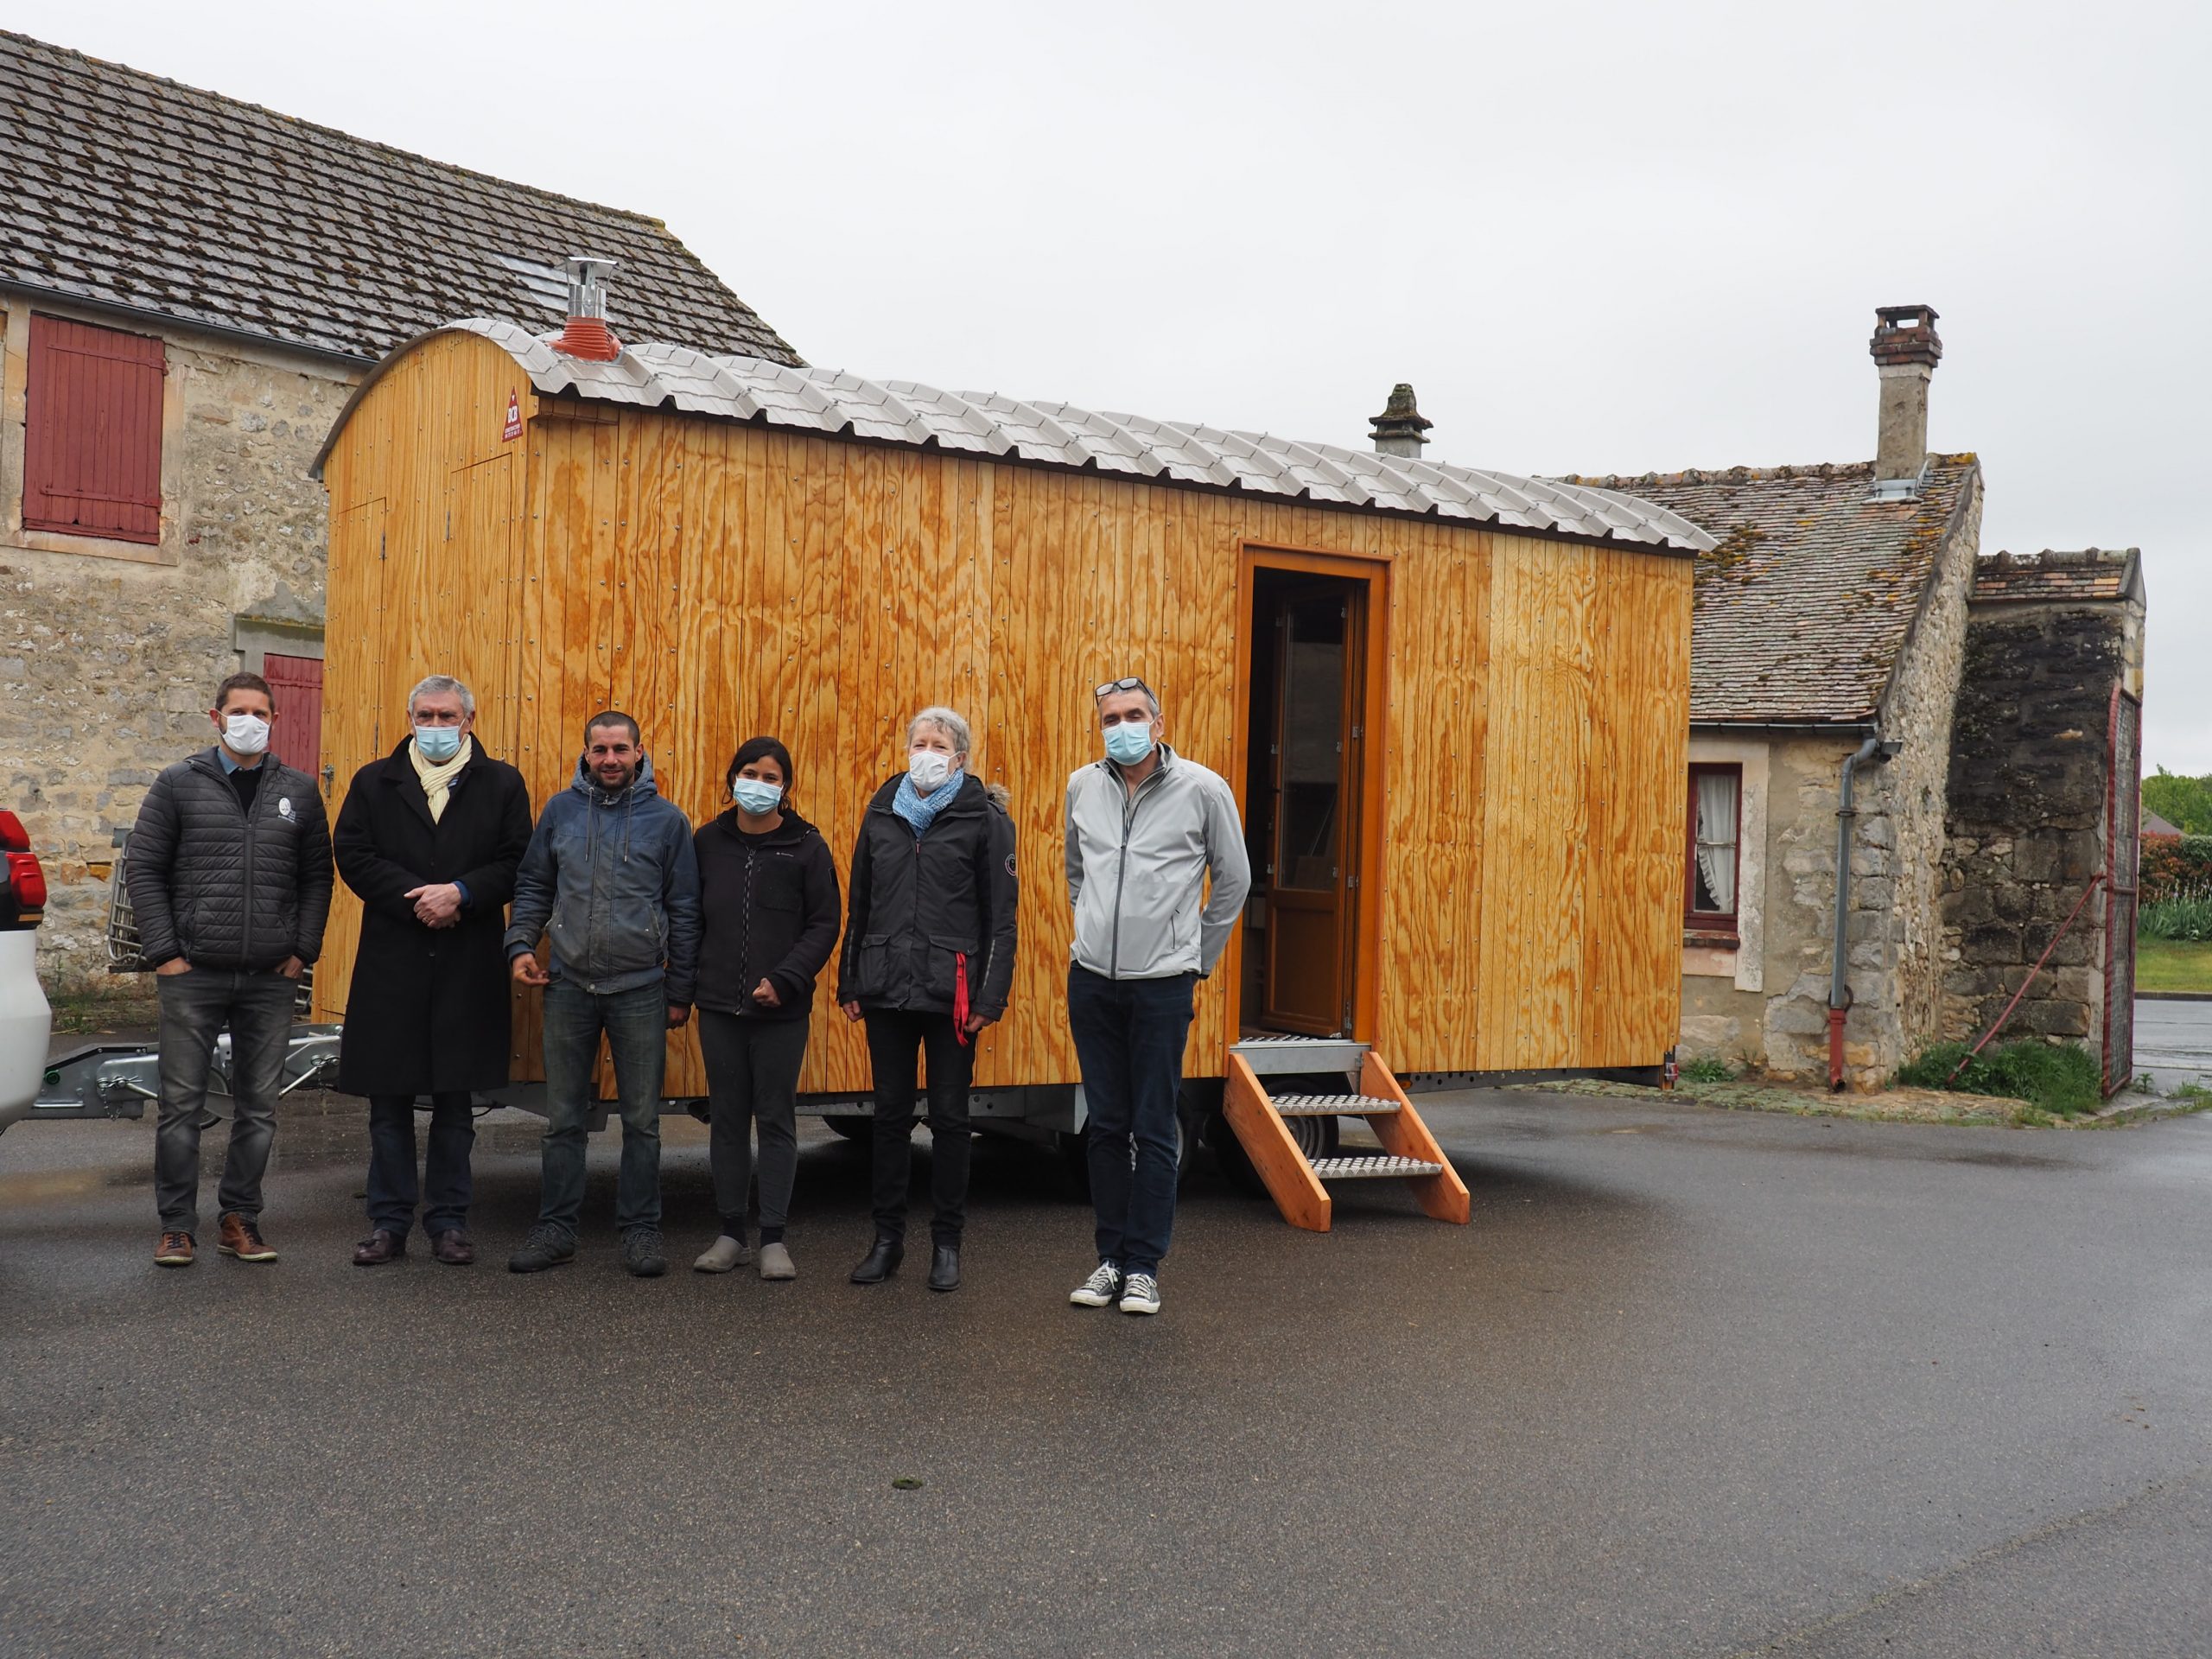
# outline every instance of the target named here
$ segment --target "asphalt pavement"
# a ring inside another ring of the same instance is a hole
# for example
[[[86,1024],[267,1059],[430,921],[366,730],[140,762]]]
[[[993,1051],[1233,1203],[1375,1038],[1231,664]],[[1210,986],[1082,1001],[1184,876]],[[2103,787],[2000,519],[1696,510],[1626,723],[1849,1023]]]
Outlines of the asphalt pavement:
[[[2138,999],[2135,1003],[2133,1067],[2138,1077],[2149,1073],[2158,1090],[2170,1093],[2178,1085],[2190,1082],[2212,1089],[2212,999]]]
[[[0,1651],[13,1656],[581,1654],[1247,1655],[2202,1655],[2212,1641],[2212,1115],[2088,1133],[1881,1126],[1611,1101],[1478,1092],[1423,1102],[1475,1199],[1471,1227],[1427,1221],[1391,1183],[1344,1188],[1332,1235],[1300,1234],[1209,1171],[1188,1187],[1157,1319],[1071,1309],[1065,1294],[1090,1267],[1087,1212],[1062,1197],[1052,1160],[1004,1142],[978,1147],[964,1287],[932,1296],[915,1260],[887,1287],[844,1283],[868,1236],[862,1150],[810,1128],[803,1147],[788,1286],[684,1270],[713,1230],[702,1130],[672,1125],[664,1162],[674,1273],[658,1282],[625,1277],[612,1233],[613,1137],[596,1139],[582,1259],[533,1279],[500,1270],[535,1211],[535,1120],[501,1113],[479,1141],[476,1268],[353,1268],[365,1127],[359,1103],[326,1097],[287,1107],[264,1218],[282,1262],[155,1268],[149,1123],[34,1123],[0,1138]]]

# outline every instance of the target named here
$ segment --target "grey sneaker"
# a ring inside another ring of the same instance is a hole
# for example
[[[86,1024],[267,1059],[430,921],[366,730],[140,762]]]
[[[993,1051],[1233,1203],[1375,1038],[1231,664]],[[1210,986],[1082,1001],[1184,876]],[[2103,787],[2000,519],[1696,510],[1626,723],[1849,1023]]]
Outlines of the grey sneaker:
[[[624,1267],[634,1277],[656,1277],[664,1274],[667,1265],[662,1236],[658,1227],[637,1226],[624,1234],[622,1255]]]
[[[1113,1303],[1122,1288],[1122,1275],[1116,1263],[1102,1261],[1090,1276],[1069,1295],[1071,1305],[1086,1307],[1106,1307]]]
[[[693,1265],[696,1271],[712,1274],[726,1273],[753,1260],[753,1251],[740,1240],[726,1234],[718,1236],[713,1244],[696,1259]]]
[[[1136,1273],[1127,1276],[1119,1305],[1122,1313],[1144,1315],[1155,1314],[1160,1311],[1161,1300],[1157,1280],[1153,1274]]]
[[[558,1228],[541,1223],[532,1228],[523,1246],[512,1255],[507,1267],[512,1273],[535,1273],[572,1262],[575,1254],[575,1242]]]
[[[797,1278],[796,1267],[787,1249],[781,1242],[762,1244],[760,1250],[759,1270],[760,1278],[765,1281],[788,1281]]]

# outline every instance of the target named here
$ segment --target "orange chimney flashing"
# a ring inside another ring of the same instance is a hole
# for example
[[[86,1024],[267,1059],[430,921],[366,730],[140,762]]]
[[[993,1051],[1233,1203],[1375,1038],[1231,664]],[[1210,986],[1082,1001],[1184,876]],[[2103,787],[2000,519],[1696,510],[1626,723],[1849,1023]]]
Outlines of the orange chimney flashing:
[[[586,361],[611,362],[620,358],[622,349],[620,340],[613,335],[602,317],[569,316],[562,333],[550,342],[552,350]]]

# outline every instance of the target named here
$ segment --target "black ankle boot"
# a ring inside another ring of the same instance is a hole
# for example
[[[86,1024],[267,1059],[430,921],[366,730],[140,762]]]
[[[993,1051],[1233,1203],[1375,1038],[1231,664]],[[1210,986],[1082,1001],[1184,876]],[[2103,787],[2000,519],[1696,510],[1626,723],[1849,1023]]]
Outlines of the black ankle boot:
[[[959,1246],[939,1243],[934,1247],[931,1266],[927,1282],[929,1288],[934,1291],[950,1291],[957,1288],[960,1283]]]
[[[867,1256],[850,1274],[850,1281],[855,1284],[872,1284],[882,1282],[895,1272],[903,1258],[903,1241],[879,1236]]]

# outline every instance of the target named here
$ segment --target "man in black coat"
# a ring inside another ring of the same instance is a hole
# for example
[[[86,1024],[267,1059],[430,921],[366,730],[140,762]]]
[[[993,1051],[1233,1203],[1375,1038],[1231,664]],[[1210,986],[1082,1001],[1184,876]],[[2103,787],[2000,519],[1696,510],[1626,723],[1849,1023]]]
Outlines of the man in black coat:
[[[163,1267],[188,1267],[194,1259],[200,1178],[200,1134],[215,1042],[226,1026],[232,1036],[230,1084],[234,1112],[219,1201],[219,1251],[245,1262],[276,1260],[259,1229],[262,1191],[300,976],[319,953],[332,893],[330,835],[315,781],[267,753],[275,711],[269,685],[259,675],[241,672],[223,681],[210,714],[219,739],[213,747],[165,768],[147,794],[126,848],[125,877],[144,960],[156,973],[161,1007],[156,1182],[162,1230],[155,1260]]]
[[[517,870],[532,834],[528,788],[516,768],[484,753],[473,737],[475,701],[467,686],[442,674],[423,679],[409,696],[410,734],[389,757],[360,768],[350,785],[334,833],[338,871],[365,906],[340,1042],[339,1088],[370,1098],[369,1236],[355,1249],[356,1265],[378,1266],[403,1255],[417,1205],[414,1113],[417,1096],[432,1099],[423,1221],[438,1262],[463,1266],[474,1261],[465,1224],[472,1191],[473,1092],[507,1084],[512,999],[501,937]]]

